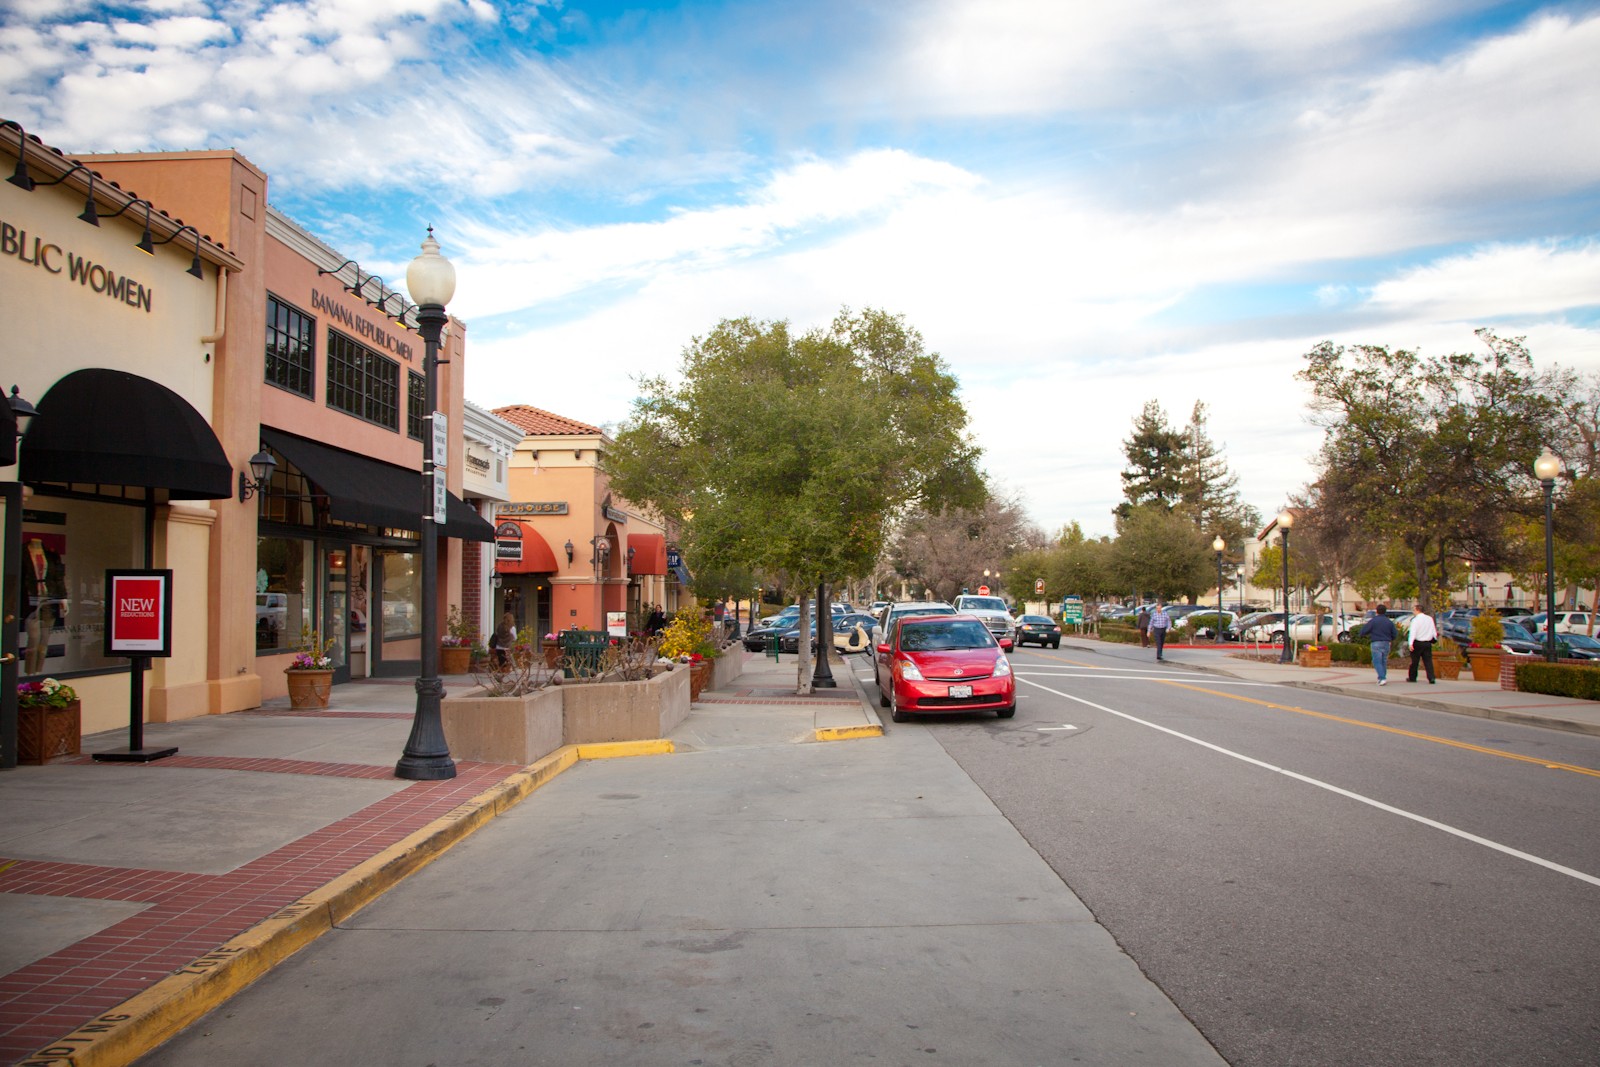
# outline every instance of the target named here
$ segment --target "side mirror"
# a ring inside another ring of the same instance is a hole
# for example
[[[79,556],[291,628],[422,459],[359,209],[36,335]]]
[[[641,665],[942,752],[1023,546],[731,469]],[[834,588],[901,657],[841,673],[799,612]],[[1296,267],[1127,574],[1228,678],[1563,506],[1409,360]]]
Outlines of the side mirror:
[[[890,647],[887,643],[876,645],[876,652],[881,655],[888,655],[890,651]]]
[[[1013,641],[1009,638],[1001,638],[999,642],[1002,651],[1009,652],[1013,651]]]

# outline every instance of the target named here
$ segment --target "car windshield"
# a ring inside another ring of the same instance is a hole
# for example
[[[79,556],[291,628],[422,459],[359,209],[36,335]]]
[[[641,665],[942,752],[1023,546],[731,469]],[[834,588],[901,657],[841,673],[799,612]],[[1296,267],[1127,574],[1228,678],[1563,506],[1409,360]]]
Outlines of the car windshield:
[[[1588,649],[1600,648],[1600,641],[1590,636],[1582,634],[1562,634],[1559,639],[1572,646]]]
[[[1510,639],[1529,640],[1534,640],[1533,636],[1526,628],[1514,623],[1502,623],[1505,637]]]
[[[1048,625],[1052,624],[1052,620],[1042,616],[1036,615],[1023,615],[1020,621],[1027,624],[1044,624]]]
[[[963,610],[996,611],[1006,611],[1006,606],[1003,600],[997,597],[967,596],[961,600]]]
[[[900,648],[904,651],[919,652],[990,647],[996,644],[988,630],[981,622],[969,619],[953,619],[949,620],[923,620],[903,622],[900,629]]]

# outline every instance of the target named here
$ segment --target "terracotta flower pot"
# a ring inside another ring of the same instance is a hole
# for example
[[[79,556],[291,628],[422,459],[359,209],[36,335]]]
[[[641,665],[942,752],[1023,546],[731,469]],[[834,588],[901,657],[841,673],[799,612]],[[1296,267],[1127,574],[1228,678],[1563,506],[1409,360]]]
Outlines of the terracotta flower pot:
[[[1299,654],[1299,666],[1313,668],[1326,668],[1331,667],[1332,660],[1331,649],[1323,648],[1319,649],[1302,649]]]
[[[1435,656],[1434,663],[1436,675],[1441,679],[1452,680],[1458,679],[1462,663],[1459,658]]]
[[[293,708],[324,708],[328,706],[334,670],[291,670],[285,671],[289,697]]]
[[[19,763],[43,765],[54,757],[80,754],[81,740],[81,701],[74,701],[63,707],[18,707],[17,759]]]
[[[1499,649],[1473,648],[1469,655],[1469,663],[1473,678],[1477,681],[1498,681],[1500,676],[1500,665],[1502,653]]]
[[[713,670],[713,663],[709,660],[702,660],[690,665],[690,696],[691,702],[698,699],[711,678]]]
[[[471,665],[472,648],[468,646],[442,646],[440,650],[440,674],[445,675],[463,675],[469,672]]]

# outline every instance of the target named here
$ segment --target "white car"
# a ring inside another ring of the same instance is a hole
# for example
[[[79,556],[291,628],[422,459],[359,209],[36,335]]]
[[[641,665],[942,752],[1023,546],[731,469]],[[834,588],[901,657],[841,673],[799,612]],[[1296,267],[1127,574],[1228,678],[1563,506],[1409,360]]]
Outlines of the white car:
[[[1346,641],[1359,630],[1365,620],[1356,616],[1335,616],[1324,612],[1318,627],[1312,614],[1298,614],[1291,616],[1290,631],[1294,642],[1309,643],[1316,641]],[[1270,643],[1282,643],[1284,635],[1284,627],[1281,618],[1273,618],[1260,625],[1251,627],[1245,631],[1243,639],[1247,641]]]

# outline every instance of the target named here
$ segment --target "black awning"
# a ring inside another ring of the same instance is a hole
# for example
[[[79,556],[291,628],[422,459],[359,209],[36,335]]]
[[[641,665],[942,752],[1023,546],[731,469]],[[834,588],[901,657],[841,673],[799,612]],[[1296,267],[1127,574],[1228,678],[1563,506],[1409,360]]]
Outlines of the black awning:
[[[234,472],[220,443],[206,420],[181,396],[161,384],[122,370],[92,368],[74,371],[59,379],[39,401],[19,451],[21,481],[133,486],[165,490],[172,497],[199,499],[231,498],[235,491]]]
[[[446,536],[471,541],[492,542],[495,538],[495,528],[491,523],[480,516],[473,508],[452,493],[448,495],[446,521],[444,528]]]
[[[261,441],[284,456],[329,499],[330,516],[341,521],[416,531],[422,523],[423,506],[432,507],[420,472],[373,459],[265,426],[261,427]],[[493,541],[493,527],[453,494],[449,495],[444,535],[466,540]]]

